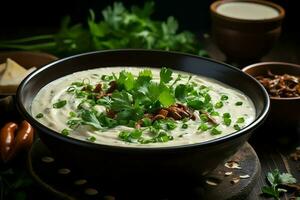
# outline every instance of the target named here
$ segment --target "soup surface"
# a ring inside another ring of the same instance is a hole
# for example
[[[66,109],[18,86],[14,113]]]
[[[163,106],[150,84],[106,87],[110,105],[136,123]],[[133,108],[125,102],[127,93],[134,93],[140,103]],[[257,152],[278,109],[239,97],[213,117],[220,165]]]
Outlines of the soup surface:
[[[218,6],[216,11],[220,14],[225,16],[239,19],[254,20],[259,20],[275,18],[275,17],[279,16],[279,14],[278,10],[269,6],[264,5],[256,3],[244,2],[228,2],[230,3],[225,3]]]
[[[250,98],[238,90],[212,79],[166,68],[159,69],[151,68],[125,67],[107,67],[77,72],[63,77],[51,82],[41,89],[32,102],[31,110],[32,114],[40,123],[61,134],[81,140],[108,145],[136,147],[150,147],[173,146],[187,144],[198,143],[214,139],[237,131],[251,123],[255,118],[255,108]]]

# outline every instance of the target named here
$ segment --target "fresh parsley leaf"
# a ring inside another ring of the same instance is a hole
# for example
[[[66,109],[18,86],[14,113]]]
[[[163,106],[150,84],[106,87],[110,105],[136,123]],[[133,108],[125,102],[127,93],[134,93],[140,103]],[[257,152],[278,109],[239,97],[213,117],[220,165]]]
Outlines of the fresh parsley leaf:
[[[276,169],[267,173],[267,179],[270,186],[263,186],[262,189],[263,194],[265,194],[273,197],[278,200],[280,199],[280,193],[285,192],[287,192],[288,191],[280,187],[280,184],[291,184],[296,183],[296,180],[291,174],[287,173],[280,173],[278,169]]]
[[[102,127],[99,121],[96,116],[96,113],[93,111],[86,110],[82,110],[80,114],[80,116],[82,120],[82,122],[81,123],[85,125],[89,125],[95,128],[96,129],[101,129]]]
[[[163,67],[160,72],[160,83],[165,83],[165,84],[170,82],[172,79],[172,71],[170,69]]]
[[[173,104],[175,103],[175,99],[174,96],[169,89],[164,89],[166,90],[163,90],[160,94],[158,98],[160,102],[164,107],[168,107]]]

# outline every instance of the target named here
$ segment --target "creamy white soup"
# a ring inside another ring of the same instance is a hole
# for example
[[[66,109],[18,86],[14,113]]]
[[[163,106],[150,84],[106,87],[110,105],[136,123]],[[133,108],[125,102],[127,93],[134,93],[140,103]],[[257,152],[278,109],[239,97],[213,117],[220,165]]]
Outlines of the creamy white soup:
[[[279,14],[278,10],[272,7],[265,5],[257,3],[245,2],[231,2],[227,3],[224,3],[217,7],[216,11],[220,14],[225,16],[239,19],[254,20],[261,20],[274,18],[278,16],[279,16]]]
[[[239,130],[251,123],[255,118],[255,108],[250,98],[238,90],[220,82],[212,79],[166,68],[161,69],[130,67],[107,67],[77,72],[52,81],[41,89],[33,100],[31,108],[32,115],[42,124],[59,133],[70,137],[95,143],[118,146],[137,147],[153,147],[172,146],[199,143],[221,137]]]

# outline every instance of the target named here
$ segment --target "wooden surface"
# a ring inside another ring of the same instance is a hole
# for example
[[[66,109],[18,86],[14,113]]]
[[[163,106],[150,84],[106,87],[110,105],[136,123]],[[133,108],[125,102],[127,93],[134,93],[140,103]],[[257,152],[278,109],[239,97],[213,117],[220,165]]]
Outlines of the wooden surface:
[[[254,188],[246,200],[258,200],[273,199],[261,195],[261,188],[266,185],[266,177],[267,173],[275,169],[279,169],[282,172],[286,172],[291,173],[300,183],[300,161],[295,161],[289,157],[291,153],[293,153],[300,144],[300,125],[290,130],[284,128],[280,130],[273,128],[272,125],[265,125],[254,133],[250,139],[249,143],[253,146],[260,160],[261,166],[261,174]],[[288,62],[298,64],[300,64],[300,38],[298,33],[288,32],[290,33],[283,33],[280,39],[270,52],[258,61],[249,61],[248,65],[256,62],[277,61]],[[213,42],[213,40],[210,36],[210,34],[203,34],[203,42],[211,58],[227,63],[226,57]],[[288,200],[294,195],[290,194],[281,195],[281,199]],[[239,68],[242,68],[246,66],[241,64],[229,63]]]
[[[227,167],[222,163],[212,172],[205,177],[199,187],[189,188],[187,190],[175,191],[171,188],[172,194],[164,196],[163,194],[158,194],[155,197],[147,198],[144,193],[140,194],[136,192],[129,198],[123,196],[112,189],[111,188],[105,189],[105,181],[104,183],[99,180],[92,177],[87,178],[86,175],[80,173],[73,170],[71,165],[68,169],[56,159],[40,140],[37,140],[31,149],[29,153],[28,161],[29,165],[29,172],[38,184],[50,193],[59,198],[85,200],[101,199],[105,196],[114,196],[118,199],[152,199],[159,199],[179,199],[178,196],[182,196],[182,198],[195,200],[200,199],[236,200],[244,200],[255,185],[260,175],[260,164],[257,156],[253,148],[247,143],[234,155],[226,161],[234,161],[238,163],[241,169],[232,169]],[[85,192],[87,188],[91,188],[99,193],[91,195],[89,195]],[[231,182],[235,178],[239,178],[239,182],[235,184]],[[66,173],[59,173],[61,169],[67,169]],[[232,172],[231,176],[226,176],[224,172]],[[81,180],[86,180],[81,184],[73,184]],[[243,179],[238,176],[248,175],[249,177]],[[207,181],[211,181],[217,185],[207,184]],[[132,186],[125,190],[130,191]]]

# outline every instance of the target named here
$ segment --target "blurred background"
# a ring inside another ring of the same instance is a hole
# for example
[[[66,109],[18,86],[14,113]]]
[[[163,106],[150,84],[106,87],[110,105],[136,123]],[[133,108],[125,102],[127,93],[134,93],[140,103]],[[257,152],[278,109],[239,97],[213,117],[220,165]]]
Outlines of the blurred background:
[[[0,34],[1,38],[9,38],[20,34],[23,36],[27,33],[48,31],[57,29],[63,16],[70,15],[74,23],[79,22],[85,22],[88,15],[88,10],[92,9],[96,12],[101,12],[107,5],[112,5],[114,1],[110,0],[90,0],[86,1],[82,0],[64,1],[53,0],[39,1],[28,0],[22,1],[11,0],[1,2],[0,20],[1,24]],[[209,5],[214,1],[208,0],[195,1],[189,0],[180,0],[176,1],[170,0],[154,0],[155,4],[155,11],[153,15],[153,19],[164,20],[171,15],[175,17],[179,22],[181,29],[186,29],[197,32],[208,31],[210,27]],[[297,0],[273,0],[271,1],[284,7],[287,13],[283,26],[285,31],[295,32],[299,33],[300,27],[299,23],[300,17],[300,2]],[[136,5],[142,6],[147,1],[141,0],[131,0],[129,1],[122,1],[125,6]]]
[[[71,16],[72,23],[85,23],[89,14],[89,9],[94,9],[96,16],[100,16],[101,11],[109,5],[112,5],[114,1],[110,0],[86,0],[60,1],[56,0],[36,1],[31,0],[23,1],[10,0],[1,2],[0,20],[1,27],[0,36],[0,40],[15,39],[19,37],[30,36],[37,34],[52,33],[56,32],[59,28],[60,23],[62,18],[67,15]],[[189,30],[195,33],[201,38],[204,34],[210,34],[211,22],[209,8],[210,4],[215,1],[207,0],[196,1],[188,0],[183,1],[165,0],[155,0],[155,10],[153,15],[153,19],[160,20],[165,20],[169,16],[173,16],[179,21],[179,30]],[[283,31],[280,39],[281,43],[280,47],[276,47],[283,55],[281,60],[287,59],[291,62],[297,62],[296,57],[300,57],[300,53],[293,55],[288,55],[282,48],[288,47],[296,52],[300,52],[299,43],[300,45],[300,27],[299,23],[300,17],[300,11],[299,7],[300,3],[298,0],[272,0],[272,2],[279,4],[286,10],[286,16],[283,23]],[[121,2],[128,8],[132,5],[142,6],[147,1],[139,0],[130,0]],[[222,61],[222,54],[214,50],[211,56]]]

